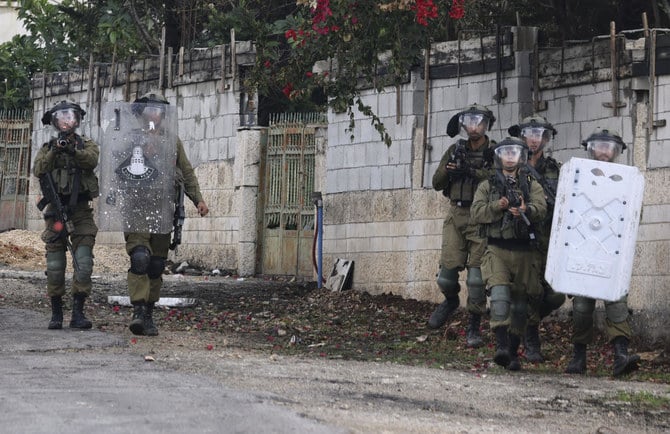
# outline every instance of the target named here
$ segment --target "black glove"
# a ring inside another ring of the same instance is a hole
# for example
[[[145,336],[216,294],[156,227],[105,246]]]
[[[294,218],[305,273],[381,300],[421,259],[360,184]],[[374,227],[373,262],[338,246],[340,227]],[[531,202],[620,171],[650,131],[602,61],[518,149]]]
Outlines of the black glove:
[[[449,169],[447,172],[448,176],[453,180],[461,179],[468,175],[468,173],[469,169],[463,168],[459,168],[455,169]]]

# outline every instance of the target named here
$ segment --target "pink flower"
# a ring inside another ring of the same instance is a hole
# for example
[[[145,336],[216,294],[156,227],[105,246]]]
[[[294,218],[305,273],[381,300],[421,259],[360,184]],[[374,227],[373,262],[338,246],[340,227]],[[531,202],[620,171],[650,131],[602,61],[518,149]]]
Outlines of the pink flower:
[[[428,19],[434,19],[438,17],[437,8],[433,2],[433,0],[416,0],[416,4],[411,8],[416,11],[417,21],[420,24],[426,26],[428,25]],[[454,0],[455,3],[458,0]]]
[[[297,41],[297,35],[295,30],[291,29],[290,29],[285,32],[285,37],[287,40],[292,39],[293,41]]]
[[[453,3],[451,8],[450,9],[449,14],[450,18],[458,20],[463,18],[465,14],[464,5],[464,1],[466,0],[453,0]]]
[[[286,97],[290,99],[291,98],[291,94],[293,90],[293,86],[290,82],[285,85],[285,86],[282,90],[282,91]]]

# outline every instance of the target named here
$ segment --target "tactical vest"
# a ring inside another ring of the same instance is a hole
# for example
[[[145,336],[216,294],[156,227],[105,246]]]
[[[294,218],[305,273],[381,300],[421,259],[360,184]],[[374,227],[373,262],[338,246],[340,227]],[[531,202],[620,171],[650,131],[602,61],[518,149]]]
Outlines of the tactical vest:
[[[91,200],[99,195],[99,187],[97,177],[92,170],[84,170],[77,167],[73,153],[61,152],[56,155],[54,162],[54,168],[51,173],[59,195],[66,197],[70,196],[74,193],[82,200]],[[80,136],[76,136],[77,138],[76,149],[84,149],[84,141]],[[44,145],[51,147],[56,146],[57,139],[53,139]]]
[[[443,192],[445,196],[449,197],[452,203],[458,202],[470,204],[474,198],[474,194],[480,181],[470,173],[466,173],[461,176],[451,178],[448,186]],[[484,168],[485,162],[485,151],[490,144],[487,143],[476,151],[469,148],[467,140],[462,139],[456,144],[464,146],[466,153],[466,158],[471,169],[480,169]]]
[[[528,245],[531,239],[530,234],[534,229],[528,227],[522,219],[514,217],[509,211],[505,211],[501,220],[487,224],[482,225],[483,234],[492,244],[496,244],[496,240],[504,242],[509,241],[517,242],[522,245]],[[503,196],[506,189],[500,178],[500,174],[491,177],[488,181],[490,185],[488,202],[498,201]],[[530,193],[530,184],[535,181],[528,175],[518,175],[515,191],[523,198],[525,203],[529,203]]]

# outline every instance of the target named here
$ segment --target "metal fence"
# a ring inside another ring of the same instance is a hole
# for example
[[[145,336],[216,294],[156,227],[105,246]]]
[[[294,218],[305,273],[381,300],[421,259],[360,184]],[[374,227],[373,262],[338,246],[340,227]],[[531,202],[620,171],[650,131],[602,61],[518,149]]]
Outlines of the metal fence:
[[[315,125],[325,125],[325,115],[321,113],[285,113],[271,115],[265,156],[264,193],[265,204],[264,209],[263,251],[262,272],[266,274],[278,274],[304,276],[311,276],[312,268],[310,252],[314,228],[314,211],[309,199],[314,187],[315,153]]]
[[[0,110],[0,231],[11,229],[26,229],[26,207],[28,200],[30,168],[31,154],[31,127],[32,113],[25,110]]]

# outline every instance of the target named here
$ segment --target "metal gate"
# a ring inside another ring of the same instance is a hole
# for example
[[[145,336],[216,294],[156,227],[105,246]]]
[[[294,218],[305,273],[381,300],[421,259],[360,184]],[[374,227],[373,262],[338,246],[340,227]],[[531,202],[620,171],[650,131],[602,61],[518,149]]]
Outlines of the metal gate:
[[[262,274],[289,275],[313,278],[313,266],[312,253],[315,222],[314,207],[310,200],[314,187],[315,147],[315,124],[325,124],[324,115],[319,113],[292,113],[286,114],[271,115],[265,155],[263,223],[261,249],[261,270]]]
[[[0,231],[11,229],[26,229],[26,205],[28,201],[28,185],[30,173],[30,160],[31,115],[26,111],[0,111]]]

